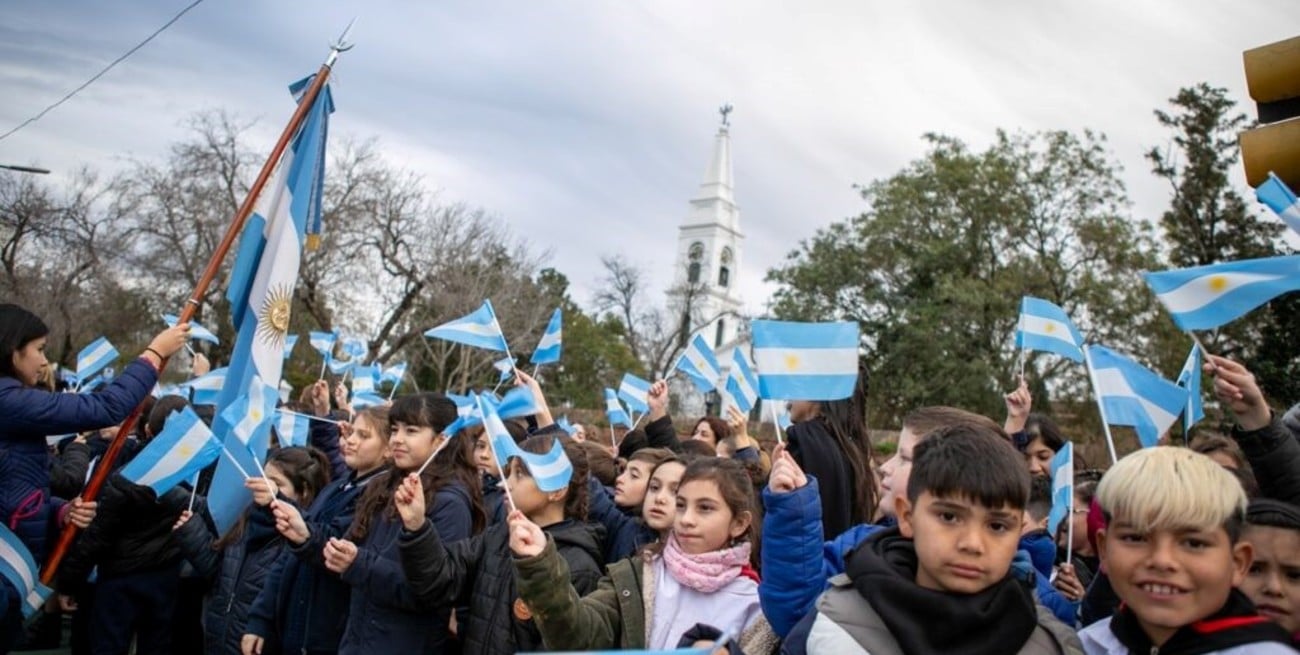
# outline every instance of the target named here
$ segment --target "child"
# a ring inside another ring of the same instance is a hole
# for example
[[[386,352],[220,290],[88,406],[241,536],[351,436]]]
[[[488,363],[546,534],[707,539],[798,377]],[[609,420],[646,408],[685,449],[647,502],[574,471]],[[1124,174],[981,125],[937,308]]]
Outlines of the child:
[[[845,574],[834,577],[831,588],[817,601],[815,612],[802,619],[787,638],[786,652],[954,653],[1000,655],[1015,653],[1078,653],[1079,643],[1073,632],[1036,605],[1033,592],[1011,573],[1029,490],[1029,474],[1021,457],[998,429],[966,424],[941,430],[917,445],[906,495],[894,498],[898,526],[875,534],[848,555]]]
[[[444,430],[458,418],[455,403],[441,394],[421,393],[397,398],[389,412],[393,471],[384,481],[368,486],[358,502],[355,518],[344,539],[329,539],[323,550],[325,566],[352,587],[348,619],[339,648],[340,655],[377,652],[438,652],[449,647],[449,625],[453,604],[434,606],[421,605],[403,573],[398,543],[404,521],[393,506],[392,497],[407,476],[417,471],[436,451]],[[423,474],[421,515],[442,538],[455,542],[481,532],[485,522],[477,470],[473,458],[473,443],[467,439],[451,439]]]
[[[277,529],[287,540],[290,552],[280,555],[250,611],[241,646],[244,655],[260,655],[270,640],[269,652],[298,653],[332,653],[338,650],[350,602],[350,587],[325,568],[322,552],[329,539],[343,536],[353,521],[356,503],[361,494],[369,485],[386,478],[390,461],[388,407],[376,406],[360,410],[349,427],[341,432],[340,453],[351,474],[333,481],[321,491],[303,516],[292,503],[277,502],[272,507]]]
[[[569,582],[570,571],[556,551],[556,543],[531,521],[517,513],[511,515],[510,538],[521,598],[536,621],[546,647],[553,650],[626,649],[663,649],[676,647],[684,635],[697,630],[701,622],[732,635],[745,653],[772,653],[778,640],[762,615],[757,596],[757,577],[750,565],[753,542],[755,502],[748,475],[738,462],[710,457],[688,465],[677,490],[677,510],[671,534],[663,546],[611,565],[608,576],[602,579],[597,590],[583,597]]]
[[[640,547],[655,541],[670,527],[675,509],[675,494],[678,481],[685,466],[684,461],[667,449],[647,448],[636,451],[629,460],[627,470],[619,477],[613,503],[603,488],[590,487],[591,502],[591,518],[604,526],[607,534],[605,563],[613,563],[629,557]],[[653,527],[645,512],[651,509],[655,512]],[[629,503],[634,497],[638,500],[633,506],[618,506],[620,502]],[[656,482],[654,476],[660,469],[664,469]]]
[[[474,538],[454,543],[432,530],[423,516],[420,480],[408,477],[394,498],[404,526],[400,540],[401,562],[413,593],[425,608],[469,604],[468,620],[460,626],[463,653],[470,655],[504,654],[540,650],[541,640],[527,607],[518,599],[514,574],[510,567],[509,526],[505,523],[495,524]],[[517,509],[552,537],[572,574],[572,584],[583,593],[593,590],[602,573],[602,547],[597,529],[585,523],[588,484],[586,456],[579,444],[556,434],[558,427],[526,439],[519,447],[527,453],[547,454],[558,437],[573,468],[568,487],[554,492],[541,492],[521,458],[508,461],[506,483]]]
[[[204,652],[209,655],[240,655],[249,610],[277,559],[284,551],[284,540],[275,529],[275,522],[270,507],[276,492],[286,500],[307,506],[329,481],[330,463],[324,454],[314,449],[291,447],[271,451],[265,464],[266,480],[255,478],[248,481],[254,500],[238,522],[219,540],[204,520],[191,520],[191,511],[184,511],[174,530],[183,554],[193,567],[197,577],[212,585],[204,600],[203,614]]]
[[[1293,653],[1285,630],[1258,614],[1246,595],[1232,588],[1244,580],[1252,558],[1251,546],[1239,540],[1247,504],[1245,493],[1235,477],[1208,457],[1185,448],[1155,447],[1143,449],[1124,457],[1108,471],[1099,484],[1096,498],[1106,517],[1106,527],[1097,533],[1098,548],[1109,582],[1123,603],[1113,616],[1090,626],[1079,633],[1088,654],[1164,653]]]
[[[1260,614],[1274,620],[1292,635],[1293,644],[1300,640],[1300,508],[1276,500],[1258,499],[1250,503],[1246,516],[1246,528],[1241,539],[1253,547],[1254,558],[1245,578],[1237,587],[1254,603]]]

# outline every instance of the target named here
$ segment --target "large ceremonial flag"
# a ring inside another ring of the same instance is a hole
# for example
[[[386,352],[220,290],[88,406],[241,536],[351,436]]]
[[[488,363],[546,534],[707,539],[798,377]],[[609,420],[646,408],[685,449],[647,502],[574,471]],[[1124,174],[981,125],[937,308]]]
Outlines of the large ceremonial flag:
[[[562,342],[562,309],[556,308],[542,337],[530,360],[535,365],[549,364],[558,362],[561,356]]]
[[[17,591],[22,603],[22,613],[24,617],[29,617],[41,608],[51,593],[51,589],[40,583],[39,568],[30,552],[17,536],[4,523],[0,521],[0,573]]]
[[[1049,301],[1027,296],[1022,299],[1021,311],[1016,333],[1016,346],[1020,349],[1052,352],[1082,364],[1084,358],[1082,350],[1084,339],[1063,309]]]
[[[1268,179],[1256,188],[1256,195],[1258,200],[1267,206],[1295,232],[1300,235],[1300,200],[1275,174],[1270,171]]]
[[[229,436],[231,427],[220,413],[246,392],[254,374],[272,388],[278,388],[281,378],[285,340],[289,332],[293,294],[308,226],[319,226],[329,115],[334,109],[328,84],[316,98],[289,148],[283,154],[275,176],[258,199],[258,205],[242,233],[238,254],[233,267],[228,295],[233,319],[238,334],[228,368],[228,375],[219,400],[214,432]],[[208,496],[209,509],[218,528],[224,532],[235,520],[251,497],[242,484],[242,475],[225,458],[218,465]],[[266,453],[271,423],[265,420],[251,437],[248,448],[228,448],[247,471],[254,466],[251,452]],[[311,76],[290,87],[296,98],[309,86]]]
[[[1086,351],[1096,386],[1095,392],[1104,418],[1108,424],[1134,427],[1143,447],[1152,447],[1177,419],[1187,405],[1187,392],[1183,388],[1104,346],[1088,345]]]
[[[756,320],[751,323],[755,362],[758,369],[759,395],[764,398],[790,400],[834,400],[846,398],[853,393],[858,373],[859,327],[853,322],[806,323]]]
[[[182,481],[186,480],[220,456],[222,448],[221,443],[207,426],[188,406],[167,417],[163,430],[148,443],[120,472],[122,477],[135,484],[151,487],[160,496]]]
[[[1144,273],[1147,282],[1167,309],[1178,326],[1185,331],[1214,329],[1243,315],[1278,296],[1300,288],[1300,255],[1290,255],[1171,270]]]
[[[733,362],[728,374],[725,389],[737,407],[743,412],[747,413],[752,410],[758,399],[758,380],[745,357],[739,348],[734,348],[733,353]]]
[[[508,351],[508,347],[490,300],[485,300],[478,310],[470,314],[427,330],[425,336],[431,338],[436,338],[485,349],[499,351]]]

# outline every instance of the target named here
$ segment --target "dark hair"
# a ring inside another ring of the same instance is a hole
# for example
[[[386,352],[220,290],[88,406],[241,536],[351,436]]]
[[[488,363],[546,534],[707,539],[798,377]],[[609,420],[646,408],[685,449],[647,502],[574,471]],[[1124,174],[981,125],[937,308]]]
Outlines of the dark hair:
[[[693,457],[717,457],[716,449],[705,441],[694,439],[690,439],[680,442],[679,449],[682,454]]]
[[[629,463],[633,461],[640,461],[652,464],[652,469],[661,463],[675,458],[675,454],[671,450],[664,448],[646,448],[637,451],[627,458]]]
[[[539,454],[549,453],[555,441],[559,440],[573,468],[565,499],[565,517],[585,522],[588,512],[588,479],[589,467],[587,453],[583,445],[569,437],[546,433],[531,436],[519,444],[520,449],[528,453]],[[529,472],[521,461],[519,465],[524,472]]]
[[[472,534],[478,534],[484,528],[486,521],[482,492],[482,486],[473,455],[475,440],[457,437],[452,437],[421,475],[427,509],[431,509],[435,495],[444,487],[459,482],[470,497],[472,524]],[[456,408],[453,402],[441,394],[419,393],[399,397],[388,410],[388,426],[397,423],[431,428],[437,436],[456,419]],[[396,520],[397,512],[392,500],[393,494],[407,474],[391,466],[385,480],[368,484],[357,501],[357,510],[347,534],[348,539],[359,542],[368,535],[371,521],[381,515],[390,520]]]
[[[903,418],[902,427],[914,433],[920,440],[937,430],[948,427],[965,424],[988,428],[1002,429],[995,422],[985,416],[950,406],[929,406],[912,411]]]
[[[1215,453],[1224,453],[1233,461],[1237,469],[1249,469],[1250,466],[1238,444],[1232,439],[1217,434],[1200,434],[1190,442],[1189,447],[1195,452],[1209,456]]]
[[[707,423],[715,437],[714,447],[725,439],[730,437],[731,431],[729,425],[720,418],[712,416],[704,416],[697,420],[693,432],[698,429],[699,423]]]
[[[1250,501],[1245,518],[1246,526],[1271,527],[1296,531],[1300,531],[1300,507],[1286,502],[1267,498],[1259,498]]]
[[[915,504],[921,494],[927,492],[936,497],[963,497],[995,509],[1007,507],[1024,511],[1028,501],[1030,489],[1030,475],[1019,452],[1014,449],[1001,429],[967,423],[939,429],[918,443],[915,449],[907,493],[909,501]]]
[[[1052,480],[1046,476],[1032,476],[1028,500],[1025,509],[1035,522],[1040,521],[1050,513],[1053,505],[1052,490]]]
[[[586,441],[579,442],[573,441],[582,449],[586,455],[591,476],[597,479],[603,486],[611,487],[615,484],[618,473],[616,462],[605,447],[597,443]]]
[[[13,367],[13,355],[34,340],[48,336],[50,330],[41,319],[29,311],[15,304],[5,303],[0,305],[0,376],[16,377],[16,372]]]
[[[1081,506],[1090,506],[1096,493],[1097,481],[1084,481],[1080,482],[1076,471],[1075,483],[1073,487],[1073,493],[1078,499],[1082,501]]]
[[[330,462],[322,452],[314,448],[302,447],[284,447],[270,451],[266,457],[265,465],[275,464],[281,471],[298,494],[296,503],[301,509],[311,505],[319,493],[330,481]],[[258,510],[257,506],[250,505],[231,529],[213,544],[214,550],[222,550],[229,545],[240,540],[244,531],[249,513]]]
[[[857,381],[853,393],[845,399],[821,402],[820,418],[849,464],[852,474],[852,487],[853,495],[850,506],[855,521],[865,523],[870,521],[877,505],[874,473],[869,464],[873,450],[867,423],[867,401],[869,374],[865,361],[859,357]]]
[[[698,481],[710,481],[715,483],[723,500],[731,511],[734,518],[745,512],[749,513],[751,517],[750,525],[746,531],[739,539],[748,541],[751,545],[751,565],[758,569],[760,558],[759,547],[761,542],[759,536],[762,518],[749,473],[740,463],[729,459],[713,457],[708,457],[695,460],[687,465],[678,486],[679,490],[689,482]]]
[[[150,436],[148,432],[148,419],[152,414],[152,410],[156,405],[158,398],[148,394],[141,402],[141,416],[144,420],[137,420],[134,430],[134,434],[139,441],[144,442],[148,440]],[[97,391],[106,387],[100,387]]]
[[[1227,469],[1238,481],[1242,486],[1243,490],[1246,494],[1247,498],[1252,500],[1261,496],[1262,493],[1257,479],[1252,469],[1248,466],[1232,469]]]
[[[1027,437],[1023,450],[1036,439],[1041,439],[1044,445],[1052,451],[1057,452],[1063,447],[1065,440],[1057,424],[1048,416],[1035,412],[1028,415],[1024,428],[1024,432]]]
[[[175,412],[183,409],[189,405],[188,399],[178,395],[167,395],[160,398],[154,403],[147,416],[146,429],[149,439],[155,437],[163,430],[166,420]]]
[[[632,455],[640,450],[648,447],[648,439],[643,429],[637,428],[625,433],[618,444],[618,457],[625,459],[630,459]],[[593,437],[589,433],[586,438],[589,440]]]

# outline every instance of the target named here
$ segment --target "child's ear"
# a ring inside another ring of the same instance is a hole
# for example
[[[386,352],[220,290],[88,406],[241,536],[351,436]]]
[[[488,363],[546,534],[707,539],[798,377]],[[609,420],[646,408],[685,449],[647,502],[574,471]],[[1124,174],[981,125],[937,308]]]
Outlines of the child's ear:
[[[1106,560],[1106,548],[1107,528],[1103,528],[1098,530],[1095,536],[1096,548],[1096,554],[1102,565],[1104,565]]]
[[[556,491],[550,492],[547,495],[548,502],[553,503],[564,503],[568,494],[569,489],[567,486],[564,488]]]
[[[1232,584],[1235,588],[1242,583],[1253,561],[1253,546],[1248,542],[1239,540],[1232,548],[1233,570]]]
[[[744,511],[733,518],[730,528],[730,536],[734,539],[738,538],[746,532],[750,527],[752,523],[753,517],[752,513],[748,511]]]
[[[895,496],[895,516],[902,536],[906,538],[913,538],[914,532],[912,523],[913,507],[909,500],[904,496]]]

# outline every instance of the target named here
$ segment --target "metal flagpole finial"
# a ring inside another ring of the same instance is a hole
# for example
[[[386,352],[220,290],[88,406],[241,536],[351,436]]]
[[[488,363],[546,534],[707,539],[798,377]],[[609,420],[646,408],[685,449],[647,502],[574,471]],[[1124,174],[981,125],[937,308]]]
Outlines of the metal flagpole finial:
[[[346,40],[358,18],[354,16],[349,22],[340,36],[331,45],[331,51],[326,65],[332,66],[339,53],[348,51],[354,47],[354,44]]]

